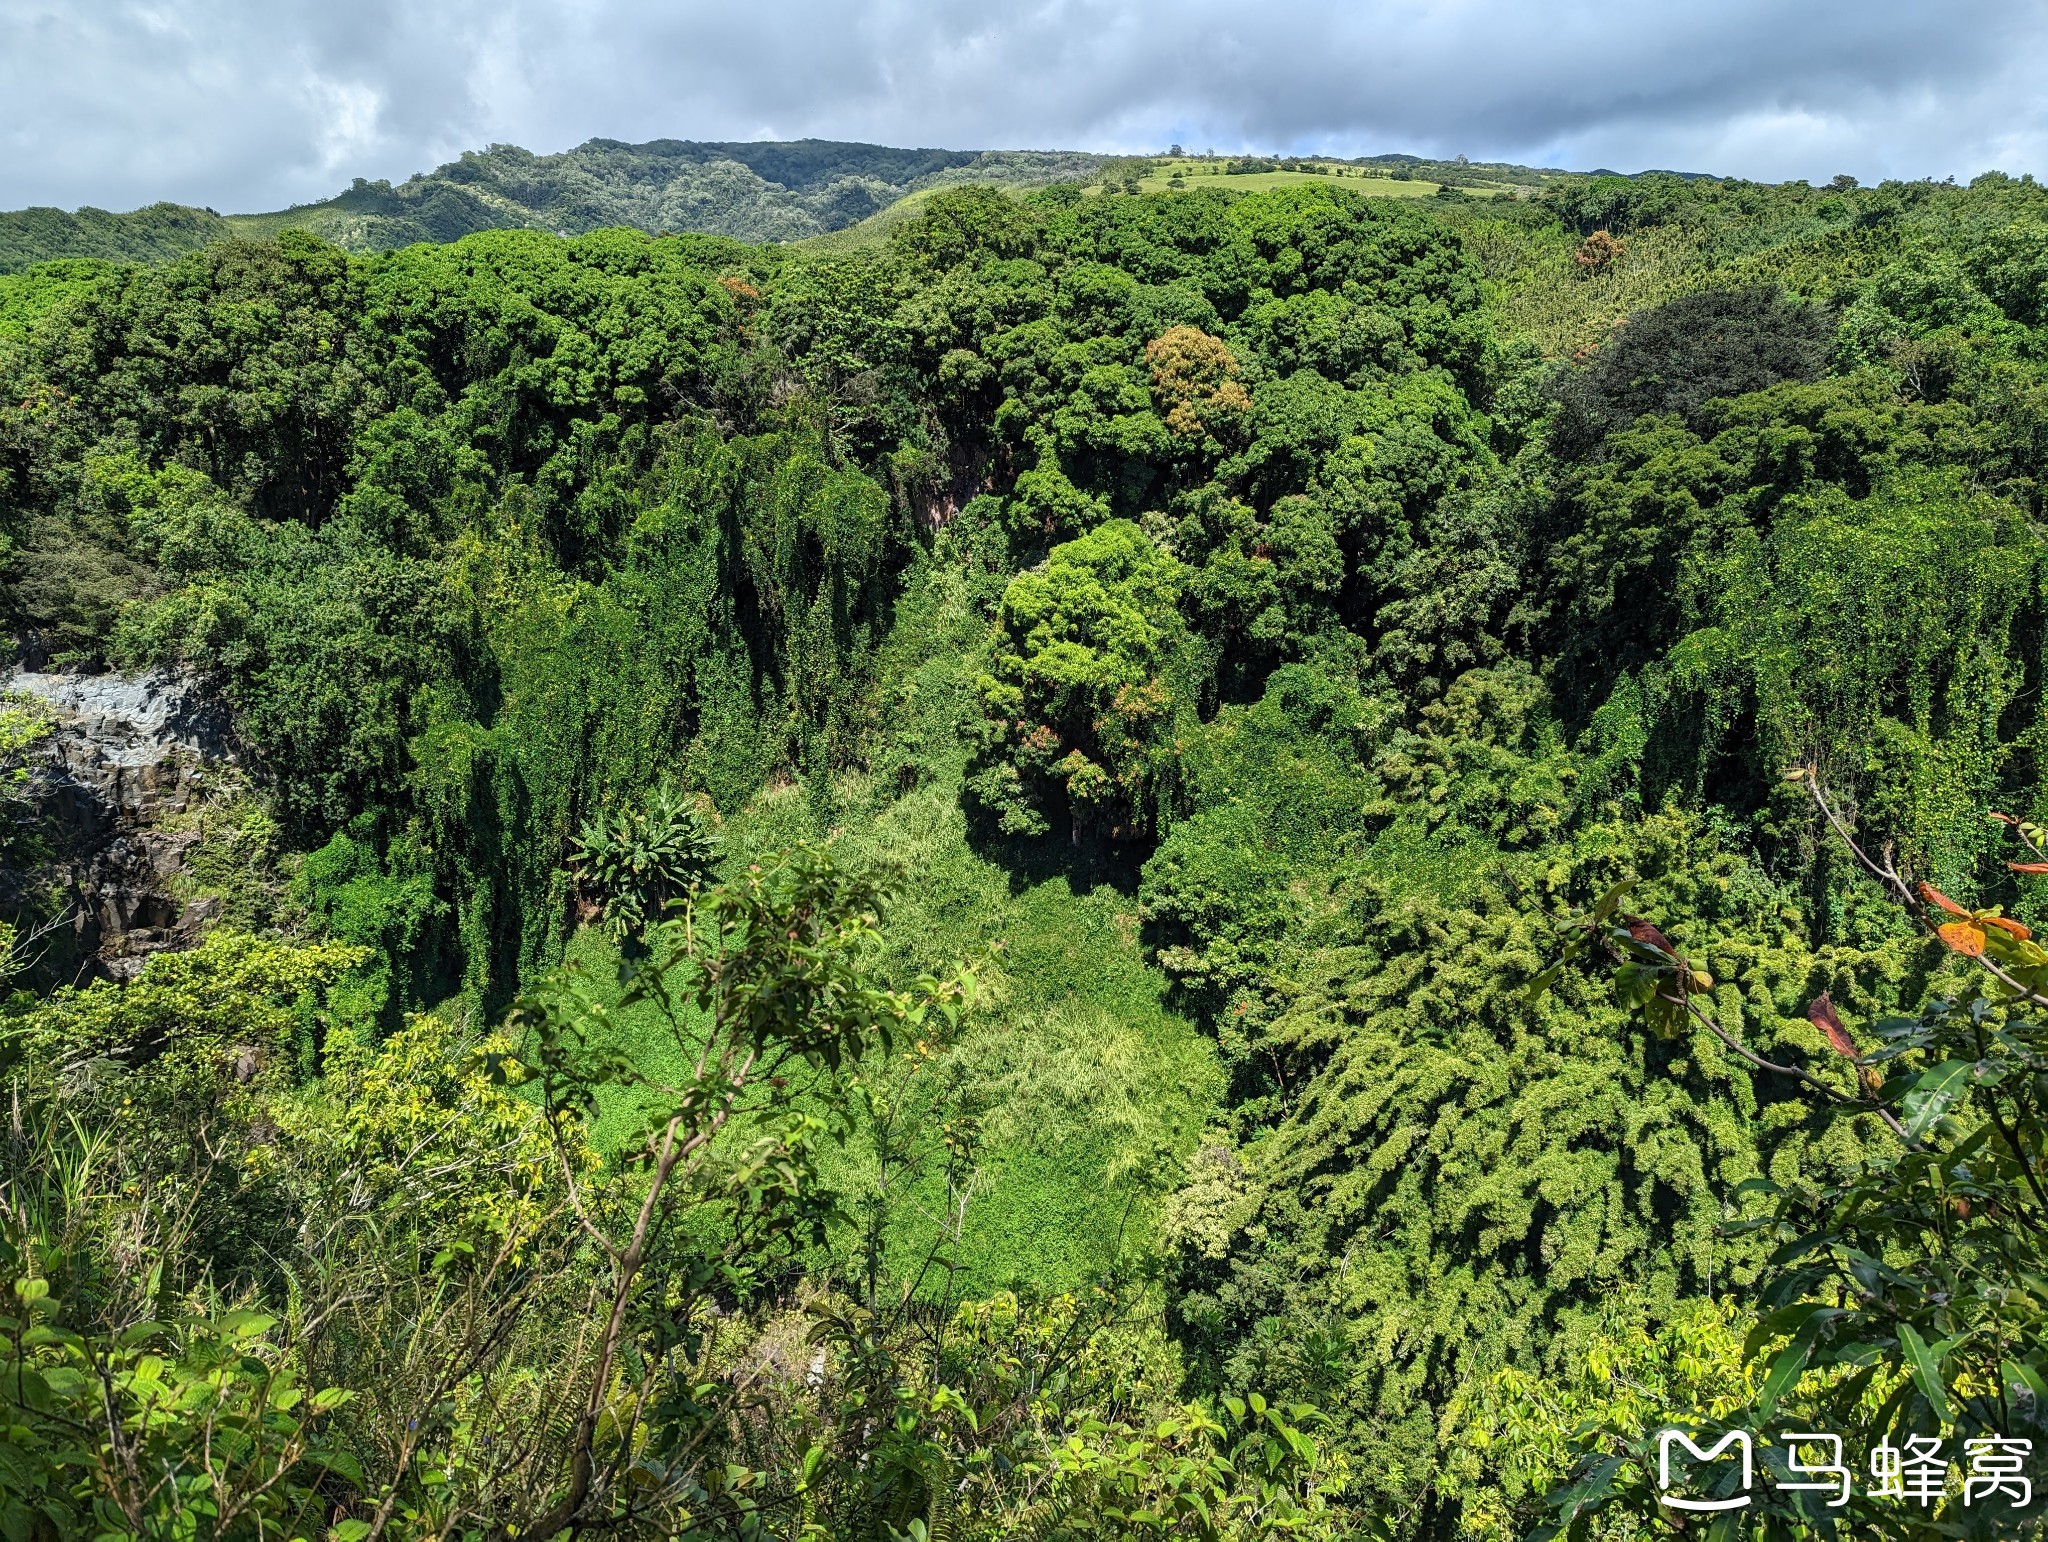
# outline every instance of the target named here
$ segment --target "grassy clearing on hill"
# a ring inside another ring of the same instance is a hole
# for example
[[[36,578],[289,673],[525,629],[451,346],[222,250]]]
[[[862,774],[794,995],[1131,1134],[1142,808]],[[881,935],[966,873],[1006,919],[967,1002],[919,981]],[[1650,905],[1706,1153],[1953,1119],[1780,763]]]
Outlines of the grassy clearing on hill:
[[[1236,191],[1249,192],[1308,183],[1332,182],[1369,196],[1418,198],[1434,195],[1440,184],[1423,180],[1395,180],[1387,175],[1335,162],[1317,163],[1322,170],[1228,173],[1229,162],[1222,158],[1166,157],[1154,161],[1151,173],[1139,180],[1140,189],[1146,193],[1170,190],[1172,176],[1180,175],[1187,186],[1221,185]]]
[[[801,240],[793,245],[810,252],[840,253],[883,245],[896,227],[922,214],[931,197],[950,190],[959,184],[948,184],[921,189],[906,195],[887,207],[852,225]],[[1029,190],[1021,185],[1001,188],[1009,196],[1020,197]]]
[[[1122,1254],[1136,1260],[1152,1251],[1158,1199],[1181,1182],[1183,1163],[1221,1105],[1224,1079],[1209,1038],[1165,1005],[1166,977],[1147,963],[1140,941],[1135,869],[1056,840],[1030,853],[976,851],[958,797],[965,752],[948,730],[971,690],[969,646],[982,627],[956,572],[931,575],[907,594],[879,697],[907,743],[946,746],[907,793],[864,776],[837,780],[827,813],[814,792],[790,783],[770,788],[725,823],[720,836],[730,866],[817,836],[820,817],[831,820],[830,839],[862,861],[888,864],[899,876],[900,899],[883,923],[900,975],[971,959],[983,983],[982,1001],[953,1043],[921,1058],[910,1045],[872,1073],[894,1098],[923,1107],[935,1099],[972,1111],[978,1174],[960,1238],[956,1287],[970,1295],[1017,1284],[1055,1290],[1082,1286]],[[947,1205],[943,1176],[934,1169],[896,1192],[892,1245],[910,1249]],[[859,1134],[832,1160],[833,1178],[859,1205],[873,1199],[879,1175],[871,1149]],[[674,1051],[652,1013],[625,1016],[621,1028],[656,1071]],[[612,978],[617,955],[597,930],[582,931],[567,952],[597,982]],[[603,1105],[596,1135],[600,1147],[616,1146],[638,1127],[631,1095],[622,1091]],[[833,1240],[834,1265],[850,1271],[859,1239],[850,1232]]]

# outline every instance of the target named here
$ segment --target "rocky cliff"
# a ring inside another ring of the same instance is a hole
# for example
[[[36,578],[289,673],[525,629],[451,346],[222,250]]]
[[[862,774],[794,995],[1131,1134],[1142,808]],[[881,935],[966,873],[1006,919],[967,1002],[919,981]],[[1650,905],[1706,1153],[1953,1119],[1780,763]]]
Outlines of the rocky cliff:
[[[68,675],[15,671],[0,687],[43,704],[54,725],[38,769],[38,800],[50,834],[51,880],[68,917],[51,962],[66,978],[128,978],[151,953],[189,945],[220,914],[221,900],[201,894],[192,859],[207,838],[206,812],[243,794],[228,716],[190,679],[161,671],[138,677]]]

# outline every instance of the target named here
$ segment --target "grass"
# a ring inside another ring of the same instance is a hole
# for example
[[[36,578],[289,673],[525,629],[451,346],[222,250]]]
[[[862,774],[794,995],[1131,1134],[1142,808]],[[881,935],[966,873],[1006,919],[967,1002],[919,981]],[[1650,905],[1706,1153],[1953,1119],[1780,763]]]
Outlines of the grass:
[[[972,961],[983,981],[983,998],[954,1040],[920,1057],[912,1045],[866,1071],[879,1091],[910,1111],[926,1147],[936,1147],[939,1123],[968,1113],[977,1170],[955,1259],[954,1294],[979,1295],[1009,1285],[1050,1291],[1082,1286],[1120,1256],[1141,1258],[1152,1248],[1159,1202],[1222,1103],[1223,1075],[1209,1040],[1166,1004],[1166,980],[1144,957],[1130,863],[1113,852],[1077,851],[1058,840],[1022,850],[978,850],[971,840],[958,792],[965,755],[951,730],[971,698],[972,653],[984,627],[957,575],[935,569],[905,597],[884,673],[880,703],[907,743],[953,745],[918,786],[903,792],[856,774],[835,783],[832,842],[852,860],[887,864],[899,874],[900,899],[883,922],[895,970],[906,975]],[[769,788],[722,828],[727,863],[742,863],[817,835],[817,804],[799,786]],[[888,1232],[894,1262],[914,1268],[948,1199],[937,1169],[893,1189],[896,1217]],[[831,1155],[829,1177],[857,1208],[877,1193],[878,1168],[865,1130]],[[621,1019],[623,1041],[653,1071],[678,1053],[650,1011]],[[614,1148],[638,1129],[640,1113],[624,1090],[601,1101],[597,1142]],[[594,980],[609,980],[616,956],[598,932],[584,931],[568,950]],[[830,1243],[836,1268],[851,1273],[858,1238],[847,1228]]]
[[[1358,168],[1331,163],[1332,176],[1302,170],[1226,175],[1222,159],[1182,158],[1157,160],[1154,172],[1138,181],[1141,192],[1155,193],[1173,190],[1170,177],[1179,171],[1187,188],[1214,186],[1240,192],[1252,192],[1305,183],[1333,183],[1368,196],[1410,198],[1432,197],[1440,188],[1437,182],[1366,175]],[[801,250],[824,253],[843,253],[881,245],[896,226],[916,216],[932,196],[957,183],[915,191],[855,225],[792,243]],[[1514,189],[1504,186],[1467,189],[1476,198],[1512,196]],[[1031,189],[1023,185],[1001,185],[1007,194],[1020,197]],[[1105,191],[1099,184],[1085,189],[1091,197]]]
[[[1158,159],[1152,173],[1139,181],[1141,192],[1170,191],[1172,176],[1180,174],[1186,187],[1217,186],[1248,192],[1312,182],[1332,182],[1369,196],[1418,198],[1435,195],[1439,183],[1423,180],[1396,180],[1389,176],[1368,174],[1361,168],[1335,163],[1311,163],[1323,167],[1320,171],[1281,171],[1235,174],[1226,173],[1227,160],[1220,158],[1183,157]],[[1473,189],[1474,196],[1496,196],[1496,190]]]
[[[915,191],[853,225],[790,243],[797,249],[813,252],[836,254],[878,246],[886,242],[891,231],[897,226],[917,216],[932,197],[962,184],[940,184]],[[1029,189],[1023,185],[993,184],[1011,197],[1019,197]]]

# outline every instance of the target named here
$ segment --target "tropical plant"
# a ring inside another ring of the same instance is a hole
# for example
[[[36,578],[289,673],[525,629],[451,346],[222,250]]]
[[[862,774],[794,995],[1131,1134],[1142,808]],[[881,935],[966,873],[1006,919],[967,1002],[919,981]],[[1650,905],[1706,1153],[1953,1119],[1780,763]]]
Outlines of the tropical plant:
[[[607,934],[616,940],[638,936],[663,916],[668,906],[702,881],[716,860],[716,846],[701,812],[669,784],[662,785],[643,809],[601,812],[584,824],[571,846],[570,859],[585,892],[596,898]]]
[[[1747,1223],[1777,1244],[1755,1294],[1757,1317],[1742,1348],[1752,1365],[1750,1397],[1682,1410],[1637,1409],[1635,1420],[1586,1423],[1572,1437],[1585,1455],[1571,1483],[1552,1496],[1558,1527],[1578,1535],[1607,1510],[1648,1518],[1661,1512],[1653,1444],[1675,1418],[1702,1444],[1732,1430],[1786,1425],[1825,1429],[1873,1453],[1928,1457],[1916,1487],[1902,1489],[1895,1459],[1888,1493],[1878,1465],[1839,1502],[1793,1487],[1791,1436],[1780,1434],[1764,1464],[1773,1480],[1749,1507],[1769,1532],[1791,1536],[1867,1525],[1886,1535],[2004,1537],[2039,1534],[2044,1512],[2031,1503],[2030,1456],[2048,1433],[2048,1304],[2038,1288],[2048,1256],[2048,1106],[2047,952],[1997,906],[1969,910],[1920,878],[1890,842],[1873,850],[1810,768],[1793,770],[1831,834],[1931,942],[1968,967],[1942,971],[1917,1016],[1879,1018],[1860,1044],[1825,991],[1808,1008],[1842,1072],[1768,1062],[1729,1031],[1709,1008],[1711,981],[1650,921],[1620,912],[1618,894],[1606,895],[1571,948],[1596,937],[1621,961],[1616,983],[1665,1034],[1694,1021],[1759,1069],[1794,1080],[1833,1109],[1876,1116],[1895,1138],[1872,1149],[1861,1170],[1834,1184],[1752,1181],[1743,1187],[1769,1209]],[[2047,832],[2025,820],[1994,814],[2027,848],[2014,872],[2048,872]]]

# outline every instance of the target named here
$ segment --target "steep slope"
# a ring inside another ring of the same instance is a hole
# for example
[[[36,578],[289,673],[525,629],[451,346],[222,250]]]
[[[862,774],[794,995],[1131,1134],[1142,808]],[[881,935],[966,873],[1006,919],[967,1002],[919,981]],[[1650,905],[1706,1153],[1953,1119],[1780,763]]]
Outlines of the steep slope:
[[[33,209],[0,215],[0,273],[67,256],[140,261],[163,261],[233,235],[263,237],[296,227],[354,251],[386,250],[419,242],[448,242],[485,229],[524,228],[577,235],[597,228],[630,227],[654,233],[693,231],[760,241],[797,240],[854,225],[919,189],[960,182],[1030,185],[1091,177],[1106,158],[1075,152],[909,149],[822,140],[738,143],[659,140],[638,145],[598,138],[561,154],[541,155],[510,145],[494,145],[397,184],[360,179],[332,200],[268,213],[228,216],[166,203],[120,215],[98,210]]]

